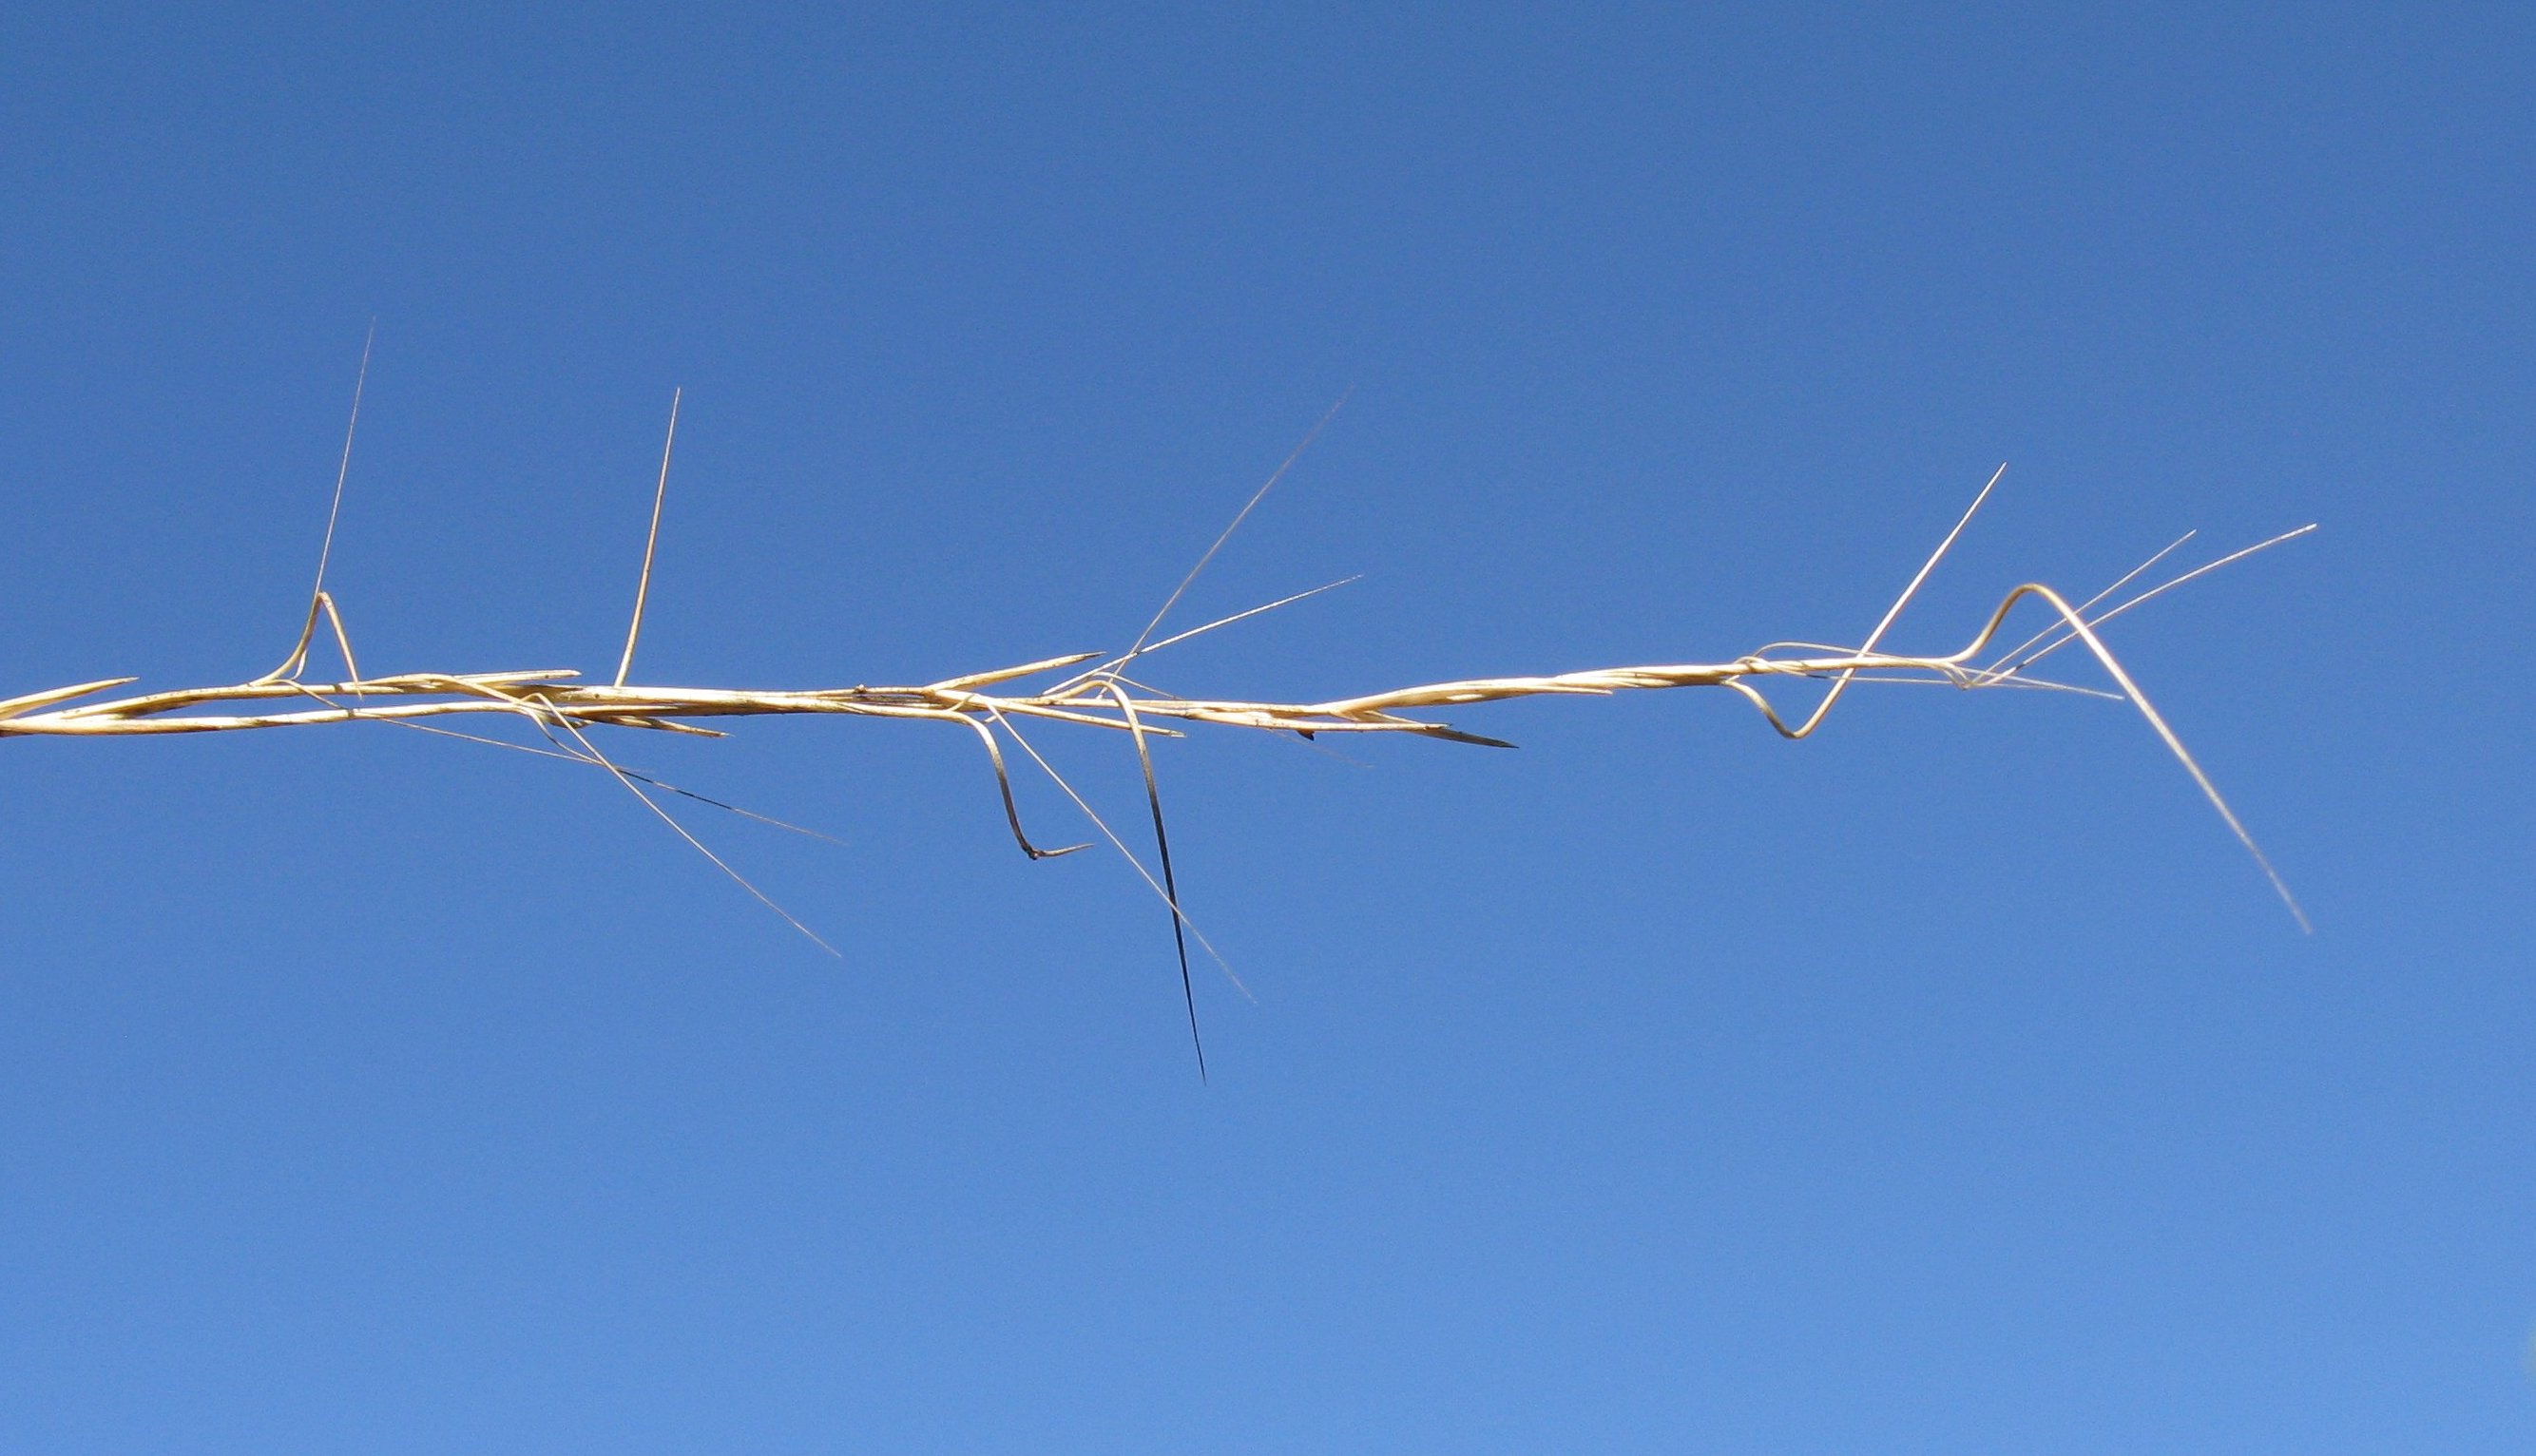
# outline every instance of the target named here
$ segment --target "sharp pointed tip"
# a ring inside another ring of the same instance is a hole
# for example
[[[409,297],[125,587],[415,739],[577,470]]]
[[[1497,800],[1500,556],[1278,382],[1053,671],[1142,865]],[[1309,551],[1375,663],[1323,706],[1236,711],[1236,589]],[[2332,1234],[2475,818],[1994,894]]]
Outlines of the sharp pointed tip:
[[[2303,935],[2313,936],[2315,932],[2314,924],[2302,906],[2284,888],[2282,895],[2284,903]]]

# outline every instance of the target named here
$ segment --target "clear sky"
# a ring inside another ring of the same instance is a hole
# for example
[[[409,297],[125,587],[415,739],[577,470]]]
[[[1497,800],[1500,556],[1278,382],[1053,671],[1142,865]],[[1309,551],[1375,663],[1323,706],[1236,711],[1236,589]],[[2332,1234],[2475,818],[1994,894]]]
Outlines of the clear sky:
[[[694,829],[844,953],[831,960],[753,903],[598,772],[383,728],[0,746],[0,1450],[35,1452],[2517,1452],[2536,1449],[2536,1050],[2527,642],[2536,453],[2536,26],[2521,7],[1609,7],[892,9],[14,6],[0,23],[0,697],[118,673],[165,686],[251,677],[284,655],[302,609],[364,332],[378,336],[332,578],[367,668],[613,667],[671,389],[686,394],[640,677],[774,687],[919,680],[1128,640],[1238,504],[1340,397],[1346,406],[1189,597],[1187,622],[1362,571],[1363,582],[1156,660],[1176,692],[1316,698],[1445,676],[1732,657],[1776,637],[1857,641],[1999,461],[2001,491],[1893,640],[1949,649],[2019,580],[2092,592],[2187,528],[2206,555],[2314,520],[2323,528],[2108,629],[2314,914],[2306,937],[2135,716],[2077,696],[1862,690],[1813,741],[1785,744],[1729,693],[1527,702],[1454,716],[1522,749],[1199,735],[1160,751],[1188,909],[1256,997],[1200,964],[1211,1084],[1195,1075],[1164,912],[1114,855],[1025,862],[971,738],[918,724],[771,721],[721,742],[612,738],[629,764],[837,836],[826,845],[689,805]],[[1063,768],[1124,826],[1143,808],[1120,742],[1044,733]],[[1023,807],[1053,838],[1071,810],[1043,780]]]

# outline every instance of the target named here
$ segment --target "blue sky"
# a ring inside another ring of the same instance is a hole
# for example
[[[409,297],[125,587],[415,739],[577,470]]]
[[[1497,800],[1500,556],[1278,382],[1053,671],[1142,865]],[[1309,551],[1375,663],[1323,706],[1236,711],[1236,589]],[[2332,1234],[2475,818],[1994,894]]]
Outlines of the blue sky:
[[[1315,698],[1435,677],[1730,657],[1776,637],[1857,640],[2000,460],[2001,493],[1898,629],[1902,646],[1951,647],[2019,580],[2093,590],[2189,527],[2215,551],[2314,520],[2323,529],[2109,629],[2314,916],[2305,937],[2135,717],[2077,697],[1862,691],[1816,739],[1787,745],[1724,693],[1508,704],[1456,718],[1522,750],[1198,736],[1160,753],[1188,909],[1255,994],[1199,981],[1213,1082],[1194,1075],[1164,913],[1116,859],[1014,855],[972,742],[915,725],[767,722],[723,742],[622,742],[627,762],[842,838],[827,846],[700,810],[693,827],[844,953],[821,956],[593,772],[376,728],[0,748],[0,1447],[34,1451],[2515,1451],[2536,1435],[2536,988],[2530,988],[2530,690],[2491,654],[2530,632],[2536,25],[2507,8],[1504,9],[659,11],[440,7],[79,8],[0,20],[1,696],[115,673],[168,685],[253,676],[283,655],[301,611],[364,332],[378,339],[331,580],[373,669],[609,666],[623,630],[669,391],[685,405],[641,676],[760,686],[916,680],[1129,640],[1231,513],[1342,395],[1346,406],[1191,595],[1190,621],[1362,571],[1362,583],[1173,653],[1176,691]],[[1061,739],[1058,762],[1123,821],[1142,808],[1120,744]],[[1043,783],[1024,806],[1052,837],[1067,806]]]

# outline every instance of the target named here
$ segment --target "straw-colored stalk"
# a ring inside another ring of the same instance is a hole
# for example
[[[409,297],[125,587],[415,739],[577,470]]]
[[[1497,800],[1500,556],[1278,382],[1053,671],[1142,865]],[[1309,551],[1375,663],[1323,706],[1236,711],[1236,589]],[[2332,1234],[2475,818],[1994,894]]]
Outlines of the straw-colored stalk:
[[[614,682],[585,682],[570,668],[361,675],[324,573],[344,491],[340,474],[306,623],[292,652],[277,670],[249,681],[87,701],[137,679],[112,677],[0,700],[0,736],[77,737],[214,732],[377,721],[447,732],[441,722],[487,715],[534,724],[557,755],[606,769],[740,884],[757,892],[656,803],[643,787],[686,792],[618,766],[596,747],[590,729],[615,728],[721,736],[707,722],[769,715],[819,715],[940,723],[973,732],[990,760],[1013,837],[1033,859],[1068,854],[1087,845],[1043,849],[1025,834],[1002,751],[1007,739],[1038,763],[1171,908],[1175,939],[1193,931],[1180,908],[1147,740],[1194,723],[1311,738],[1324,733],[1403,734],[1491,746],[1509,745],[1420,714],[1528,696],[1601,696],[1634,689],[1722,688],[1746,698],[1778,732],[1794,740],[1813,733],[1853,682],[1902,680],[1981,690],[2021,686],[2127,700],[2185,769],[2304,927],[2307,918],[2233,810],[2095,629],[2109,619],[2199,575],[2314,529],[2307,526],[2211,562],[2099,611],[2098,605],[2184,542],[2180,540],[2082,604],[2038,582],[2015,587],[1958,652],[1913,656],[1879,649],[1887,631],[1997,482],[1996,474],[1870,634],[1857,647],[1781,641],[1725,662],[1590,668],[1545,675],[1480,677],[1400,687],[1306,703],[1179,697],[1149,687],[1129,673],[1141,659],[1187,639],[1311,595],[1306,592],[1157,641],[1152,636],[1179,597],[1285,471],[1281,465],[1125,653],[1077,653],[913,685],[764,689],[629,683],[659,537],[661,494],[657,495],[634,614]],[[1131,740],[1145,773],[1159,852],[1159,880],[1040,754],[1020,729],[1024,721],[1120,732]],[[2102,665],[2114,691],[2042,680],[2026,669],[2074,642]],[[1983,662],[2015,606],[2031,598],[2052,614],[2045,630]],[[308,681],[308,654],[321,619],[330,624],[347,665],[343,680]],[[1795,678],[1829,684],[1810,710],[1791,722],[1764,693]],[[659,492],[666,492],[669,450],[665,447]],[[767,901],[803,934],[819,938]]]

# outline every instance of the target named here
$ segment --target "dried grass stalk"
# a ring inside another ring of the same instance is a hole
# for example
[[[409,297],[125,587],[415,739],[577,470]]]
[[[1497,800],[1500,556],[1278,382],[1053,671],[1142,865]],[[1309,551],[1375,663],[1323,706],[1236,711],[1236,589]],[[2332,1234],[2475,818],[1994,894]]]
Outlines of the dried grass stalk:
[[[1317,588],[1155,642],[1170,609],[1294,461],[1292,455],[1251,498],[1123,654],[1075,653],[916,684],[777,689],[651,685],[628,682],[647,605],[670,456],[666,443],[633,616],[613,682],[586,682],[567,668],[363,675],[355,665],[348,630],[325,580],[352,444],[349,427],[305,625],[291,653],[274,672],[237,684],[184,688],[85,702],[137,679],[110,677],[0,700],[0,737],[202,733],[377,721],[428,728],[446,720],[486,715],[534,724],[551,747],[530,750],[604,768],[726,872],[813,941],[827,946],[680,826],[644,787],[734,808],[617,766],[588,736],[593,728],[613,728],[721,736],[707,722],[754,716],[816,715],[934,722],[974,731],[989,758],[1012,836],[1033,859],[1070,854],[1086,845],[1042,849],[1025,833],[1001,746],[1005,738],[1024,748],[1170,907],[1195,1039],[1194,989],[1188,984],[1187,937],[1195,932],[1182,912],[1147,739],[1181,734],[1173,725],[1202,724],[1313,738],[1328,733],[1399,734],[1500,747],[1511,745],[1422,714],[1516,698],[1689,688],[1723,688],[1745,698],[1782,736],[1800,740],[1815,731],[1854,682],[1913,681],[1971,690],[2021,688],[2075,692],[2129,702],[2183,767],[2305,929],[2309,922],[2290,890],[2178,735],[2096,632],[2103,623],[2187,581],[2315,529],[2306,526],[2195,568],[2101,611],[2098,604],[2190,538],[2188,535],[2080,605],[2040,582],[2014,587],[1959,651],[1935,656],[1882,651],[1882,639],[1998,482],[1993,477],[1869,635],[1855,647],[1778,641],[1725,662],[1598,667],[1542,675],[1490,676],[1396,687],[1308,703],[1178,697],[1146,686],[1128,672],[1144,656],[1330,588]],[[1121,732],[1135,748],[1144,774],[1158,847],[1159,880],[1021,733],[1023,721]],[[2027,670],[2073,642],[2085,648],[2115,685],[2111,691],[2037,678]],[[2044,630],[1982,663],[2015,607],[2031,598],[2052,614]],[[330,626],[348,670],[340,681],[308,681],[308,652],[322,620]],[[1797,679],[1828,683],[1810,710],[1791,722],[1764,690]]]

